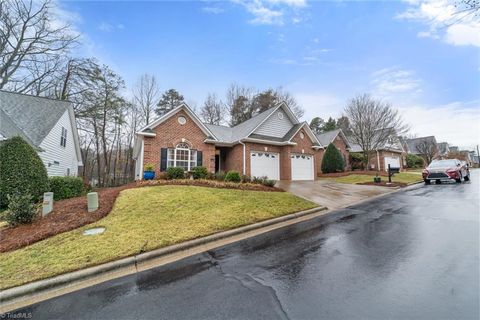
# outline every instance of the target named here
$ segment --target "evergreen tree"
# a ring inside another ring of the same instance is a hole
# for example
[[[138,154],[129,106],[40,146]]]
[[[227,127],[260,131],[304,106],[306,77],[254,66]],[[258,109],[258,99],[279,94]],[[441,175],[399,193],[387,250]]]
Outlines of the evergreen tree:
[[[327,148],[325,152],[322,160],[322,164],[321,168],[323,173],[332,173],[336,172],[343,171],[345,166],[344,159],[342,155],[338,149],[332,144],[334,143],[330,143]]]
[[[170,89],[163,93],[161,98],[157,105],[157,109],[155,111],[158,115],[162,115],[168,112],[184,102],[184,98],[179,92],[174,89]]]

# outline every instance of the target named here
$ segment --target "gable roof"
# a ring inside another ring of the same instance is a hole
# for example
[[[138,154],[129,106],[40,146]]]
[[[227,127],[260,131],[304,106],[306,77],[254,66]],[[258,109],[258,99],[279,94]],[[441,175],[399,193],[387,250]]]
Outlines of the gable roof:
[[[197,115],[184,103],[169,112],[143,128],[137,132],[138,135],[149,136],[154,136],[156,135],[152,129],[153,128],[172,116],[182,108],[184,108],[200,127],[204,129],[207,134],[209,142],[228,144],[234,144],[245,139],[249,139],[262,140],[276,144],[292,144],[291,140],[298,130],[305,126],[306,122],[300,123],[288,106],[283,101],[276,106],[268,109],[237,125],[233,127],[203,123],[199,119]],[[262,125],[279,107],[283,109],[294,124],[292,128],[286,133],[284,137],[274,137],[257,134],[254,133],[256,129]],[[317,138],[313,133],[309,127],[307,131],[314,143],[315,147],[322,147]]]
[[[152,129],[154,128],[168,119],[172,116],[179,112],[180,110],[184,110],[197,125],[208,137],[216,140],[216,136],[212,132],[205,124],[201,122],[197,115],[189,108],[187,104],[182,103],[176,107],[158,118],[151,123],[140,129],[137,133],[138,135],[155,136],[156,134]]]
[[[376,151],[382,151],[382,150],[394,152],[405,152],[402,142],[402,141],[401,137],[397,136],[396,137],[396,141],[391,142],[391,143],[387,142],[381,146],[376,149]],[[350,152],[363,152],[363,150],[362,146],[354,142],[352,137],[349,137],[348,139],[350,143],[351,149],[350,147]]]
[[[438,146],[439,151],[441,154],[445,154],[448,153],[449,148],[448,147],[448,143],[446,142],[439,142],[441,143],[437,143],[437,148]]]
[[[323,146],[327,146],[334,141],[339,134],[346,144],[347,148],[351,148],[351,144],[347,137],[346,137],[341,129],[337,129],[329,131],[319,134],[316,135],[319,141]]]
[[[0,131],[2,135],[8,138],[14,135],[19,135],[33,146],[38,148],[41,143],[59,120],[62,115],[71,107],[69,102],[34,96],[4,91],[0,90],[0,108],[2,112],[0,119],[1,122]]]
[[[430,143],[437,145],[437,144],[436,140],[434,136],[428,136],[426,137],[421,137],[417,138],[409,139],[406,140],[406,144],[408,149],[408,152],[414,154],[421,154],[421,153],[417,148],[418,145],[425,142]]]

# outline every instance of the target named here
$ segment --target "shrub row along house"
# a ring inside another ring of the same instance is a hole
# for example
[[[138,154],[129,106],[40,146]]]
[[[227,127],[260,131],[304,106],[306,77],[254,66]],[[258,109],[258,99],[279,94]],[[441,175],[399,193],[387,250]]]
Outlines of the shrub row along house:
[[[285,103],[275,106],[234,127],[229,127],[202,123],[196,114],[184,103],[156,120],[138,132],[134,148],[134,157],[136,161],[136,179],[142,179],[144,165],[153,164],[157,175],[171,167],[182,167],[188,171],[197,166],[204,166],[211,172],[234,170],[251,177],[267,177],[273,180],[313,180],[320,171],[322,156],[329,142],[336,144],[348,160],[349,143],[341,131],[332,132],[318,137],[314,134],[306,122],[300,122]]]
[[[78,166],[83,166],[74,112],[69,102],[34,96],[4,91],[0,90],[0,142],[9,138],[19,136],[35,149],[45,166],[49,176],[76,176],[78,172]]]

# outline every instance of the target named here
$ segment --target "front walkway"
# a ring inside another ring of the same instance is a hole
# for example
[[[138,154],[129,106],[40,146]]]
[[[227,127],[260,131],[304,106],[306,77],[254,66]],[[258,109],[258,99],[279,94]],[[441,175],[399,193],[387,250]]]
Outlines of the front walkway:
[[[310,181],[292,181],[282,180],[275,185],[295,195],[302,197],[329,208],[330,209],[336,209],[343,208],[370,197],[388,193],[395,191],[395,188],[382,187],[374,186],[339,183],[325,179]]]

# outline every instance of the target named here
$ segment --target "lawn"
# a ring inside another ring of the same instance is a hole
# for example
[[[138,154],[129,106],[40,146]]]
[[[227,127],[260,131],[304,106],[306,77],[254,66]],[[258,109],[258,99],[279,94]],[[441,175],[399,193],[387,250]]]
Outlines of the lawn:
[[[0,254],[0,268],[1,272],[0,289],[16,286],[33,281],[99,264],[188,240],[264,220],[316,207],[315,204],[286,192],[267,192],[185,186],[156,186],[152,187],[135,188],[122,191],[109,215],[95,223],[51,237],[21,249]],[[101,226],[107,230],[101,235],[86,236],[82,235],[84,230]]]
[[[323,178],[326,179],[332,179],[337,182],[342,183],[354,184],[361,183],[369,182],[373,181],[374,176],[370,175],[355,174],[351,174],[351,175],[339,177],[331,178]],[[416,173],[399,173],[392,176],[392,181],[395,182],[408,183],[406,184],[422,181],[422,176]],[[381,176],[382,180],[388,181],[388,177]]]

